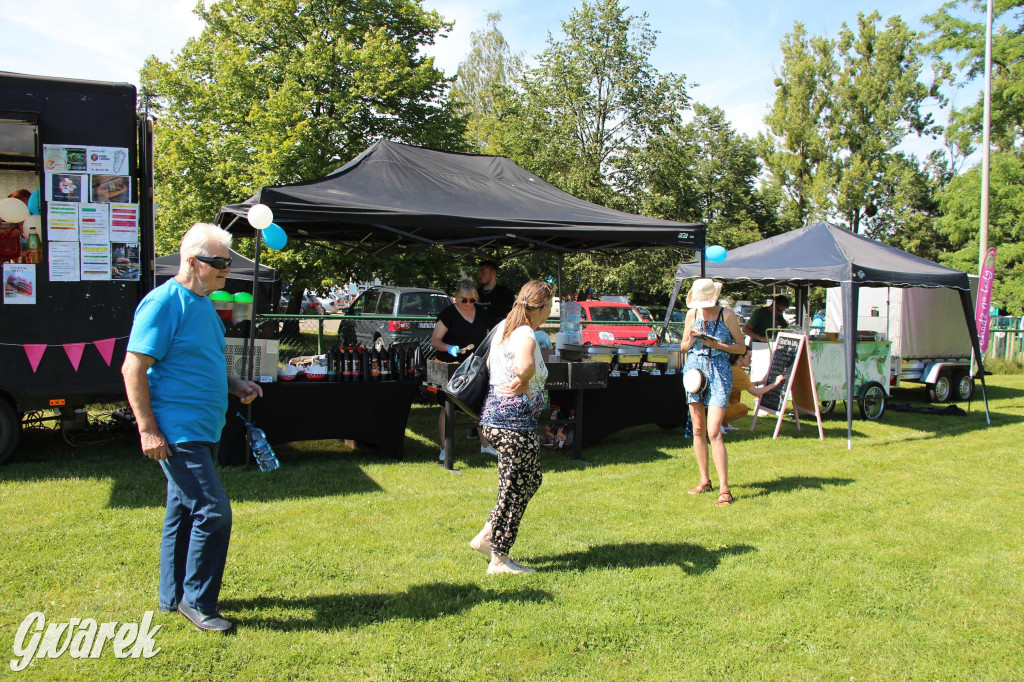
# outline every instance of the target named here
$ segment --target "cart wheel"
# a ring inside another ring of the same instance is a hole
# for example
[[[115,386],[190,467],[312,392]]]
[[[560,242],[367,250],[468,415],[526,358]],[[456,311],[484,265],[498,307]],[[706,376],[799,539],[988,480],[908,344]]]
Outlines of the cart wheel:
[[[970,376],[969,372],[965,370],[961,370],[954,373],[952,381],[956,397],[958,401],[965,402],[970,401],[973,395],[975,384],[974,378]]]
[[[885,411],[885,405],[886,393],[884,388],[880,383],[871,381],[865,384],[861,391],[859,402],[860,411],[862,418],[872,421],[876,421],[882,417]]]
[[[836,405],[837,400],[828,400],[826,401],[820,401],[820,413],[824,415],[832,413]]]
[[[12,407],[8,401],[0,396],[0,463],[6,461],[16,448],[20,437],[21,425],[20,420]]]
[[[928,388],[930,400],[937,403],[944,403],[949,401],[953,391],[953,384],[949,370],[942,370],[939,374],[934,384],[929,384]]]

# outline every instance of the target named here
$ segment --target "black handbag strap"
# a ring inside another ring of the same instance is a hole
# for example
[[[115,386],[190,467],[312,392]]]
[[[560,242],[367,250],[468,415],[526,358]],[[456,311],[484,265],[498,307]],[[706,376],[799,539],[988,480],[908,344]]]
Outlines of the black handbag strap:
[[[485,338],[473,351],[473,355],[480,357],[484,357],[489,351],[492,338],[497,328],[496,326],[489,332]]]

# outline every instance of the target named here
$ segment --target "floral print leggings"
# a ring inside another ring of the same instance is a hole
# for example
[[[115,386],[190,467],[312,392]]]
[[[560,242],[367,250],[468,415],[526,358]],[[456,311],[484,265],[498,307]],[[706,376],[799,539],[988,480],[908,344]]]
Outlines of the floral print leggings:
[[[536,432],[496,428],[491,426],[481,425],[480,429],[483,435],[498,453],[498,464],[499,482],[497,502],[489,517],[491,525],[491,552],[507,556],[516,539],[520,522],[528,503],[541,485],[542,475],[538,459],[540,444]]]

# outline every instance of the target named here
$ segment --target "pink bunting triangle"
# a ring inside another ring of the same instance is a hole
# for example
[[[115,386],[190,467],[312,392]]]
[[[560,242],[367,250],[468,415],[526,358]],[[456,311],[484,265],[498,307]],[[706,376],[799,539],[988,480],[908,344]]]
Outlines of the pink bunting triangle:
[[[110,338],[106,339],[92,341],[97,348],[107,365],[111,366],[112,356],[116,340],[115,338]]]
[[[47,347],[47,344],[23,344],[23,347],[29,360],[33,373],[35,373],[43,355]]]
[[[74,369],[77,372],[86,343],[82,342],[79,343],[67,343],[62,345],[66,353],[66,354]]]

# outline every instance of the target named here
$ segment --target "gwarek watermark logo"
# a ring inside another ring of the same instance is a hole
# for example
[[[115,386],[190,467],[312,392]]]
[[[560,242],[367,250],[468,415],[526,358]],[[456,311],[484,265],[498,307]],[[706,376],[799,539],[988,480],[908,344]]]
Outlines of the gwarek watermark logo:
[[[17,631],[12,649],[16,658],[10,660],[10,670],[17,672],[25,669],[34,658],[39,659],[45,658],[56,659],[66,654],[72,658],[99,658],[107,642],[111,642],[115,658],[151,658],[162,650],[156,647],[154,637],[163,625],[152,626],[154,611],[145,611],[141,623],[123,622],[118,628],[118,621],[98,623],[92,618],[71,618],[69,622],[54,622],[47,624],[43,612],[31,612],[22,622]]]

